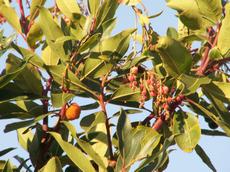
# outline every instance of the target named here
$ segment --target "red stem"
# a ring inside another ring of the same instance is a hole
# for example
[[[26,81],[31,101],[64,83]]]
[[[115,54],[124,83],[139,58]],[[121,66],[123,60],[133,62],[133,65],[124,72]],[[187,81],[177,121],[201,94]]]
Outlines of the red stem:
[[[152,128],[156,130],[157,131],[159,131],[161,128],[165,120],[161,115],[160,118],[159,116],[153,125]]]
[[[17,0],[17,1],[19,5],[21,17],[21,26],[23,27],[25,35],[27,35],[28,31],[27,22],[24,11],[23,4],[22,0]]]

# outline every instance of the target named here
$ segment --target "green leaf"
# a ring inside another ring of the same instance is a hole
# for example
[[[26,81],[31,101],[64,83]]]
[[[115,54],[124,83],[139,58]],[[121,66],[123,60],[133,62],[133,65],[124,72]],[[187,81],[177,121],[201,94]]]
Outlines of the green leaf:
[[[220,19],[222,15],[222,7],[221,0],[195,0],[199,8],[199,11],[201,14],[209,19],[210,19],[215,22],[218,22]]]
[[[13,172],[13,168],[9,160],[5,163],[3,170],[1,171],[3,172]]]
[[[209,52],[209,58],[212,60],[218,60],[223,58],[219,49],[217,46],[213,47]]]
[[[31,27],[27,35],[27,41],[30,47],[35,48],[37,48],[39,45],[36,44],[37,42],[42,40],[43,33],[39,25],[40,24],[34,23]]]
[[[15,70],[8,73],[2,76],[0,76],[0,88],[4,87],[5,86],[11,81],[17,77],[25,68],[27,64],[27,62],[23,61],[17,66],[17,68]]]
[[[137,30],[135,29],[128,29],[119,33],[114,36],[107,38],[103,39],[94,49],[93,47],[93,51],[98,52],[108,52],[117,54],[121,56],[123,56],[127,50],[129,46],[129,41],[131,37],[131,34]]]
[[[32,141],[34,136],[31,130],[30,130],[25,133],[24,133],[27,128],[21,128],[17,130],[17,136],[19,144],[21,145],[23,149],[28,150],[29,145]]]
[[[220,50],[220,52],[221,52],[223,56],[228,57],[229,57],[230,53],[230,37],[226,36],[227,35],[229,34],[230,26],[230,3],[227,3],[225,7],[225,11],[226,15],[222,22],[222,24],[219,34],[218,39],[217,46]]]
[[[215,81],[212,82],[212,83],[205,85],[202,86],[202,87],[205,91],[210,93],[215,96],[222,101],[228,103],[230,100],[230,83],[221,82]]]
[[[29,93],[33,93],[35,95],[42,96],[42,86],[40,73],[38,72],[37,68],[32,65],[28,63],[27,62],[26,66],[22,72],[14,79],[14,83],[25,92]],[[10,73],[18,69],[16,68],[20,68],[21,63],[23,63],[23,61],[19,58],[12,54],[9,54],[7,59],[6,62],[6,70],[7,74],[9,71]]]
[[[62,166],[60,160],[59,161],[58,157],[52,157],[47,163],[41,170],[40,172],[51,172],[49,171],[56,172],[62,172],[63,170],[62,171]]]
[[[24,110],[14,103],[6,102],[2,103],[0,103],[0,110],[1,108],[0,115],[0,119],[5,119],[16,118],[23,119],[30,118],[34,117],[30,114],[29,114]]]
[[[41,56],[41,57],[45,64],[50,66],[55,65],[57,65],[59,61],[60,57],[59,59],[59,55],[58,57],[57,54],[53,51],[52,50],[50,46],[46,46],[43,50]]]
[[[79,52],[83,52],[87,50],[88,49],[92,49],[99,41],[101,37],[101,34],[99,33],[97,33],[93,35],[84,42],[80,47],[78,51]]]
[[[173,76],[177,76],[183,73],[190,71],[191,66],[192,62],[192,58],[190,53],[189,52],[180,42],[168,37],[161,37],[158,42],[157,47],[157,51],[160,53],[165,69],[168,73],[169,74]]]
[[[44,4],[46,0],[32,0],[30,8],[30,18],[33,19],[38,15],[39,11],[39,7],[43,5]]]
[[[0,152],[0,157],[3,156],[8,153],[11,152],[11,151],[17,149],[15,148],[14,148],[10,147],[12,148],[7,148],[1,151]]]
[[[216,170],[212,163],[210,159],[203,149],[200,145],[197,145],[195,148],[195,150],[197,154],[206,165],[214,172],[216,172]]]
[[[202,129],[201,131],[202,135],[211,136],[226,136],[227,138],[227,135],[223,132],[216,130],[212,130]]]
[[[223,129],[228,136],[230,136],[230,125],[225,123],[225,122],[221,120],[218,116],[214,114],[199,104],[195,102],[190,100],[189,102],[196,106],[198,108],[204,113],[217,124]]]
[[[167,36],[173,39],[177,40],[178,38],[178,34],[176,29],[172,27],[169,27],[167,30]]]
[[[59,9],[60,9],[62,13],[70,19],[73,20],[80,17],[81,11],[77,3],[77,1],[73,0],[64,1],[62,0],[56,0],[57,5]]]
[[[101,167],[104,169],[106,169],[106,166],[103,161],[101,156],[94,151],[94,149],[93,149],[91,144],[78,138],[77,135],[75,127],[70,123],[68,122],[63,121],[65,122],[63,122],[64,124],[68,129],[71,133],[72,136],[76,139],[78,144],[82,149],[85,152]]]
[[[195,91],[201,86],[205,84],[209,84],[211,81],[212,80],[207,77],[199,77],[191,76],[184,74],[183,74],[178,77],[178,79],[179,81],[184,84],[185,88],[184,93],[187,95],[197,92]]]
[[[46,114],[39,116],[36,118],[31,120],[16,122],[9,124],[6,125],[4,131],[4,132],[8,132],[16,130],[20,128],[26,127],[38,122],[44,118],[51,114],[52,113],[47,113],[49,114]]]
[[[19,33],[23,32],[21,30],[21,28],[20,21],[16,12],[12,7],[2,4],[0,4],[0,12],[6,19],[13,28]]]
[[[139,88],[136,88],[134,91],[133,89],[128,86],[130,85],[121,85],[113,94],[110,99],[114,101],[114,100],[117,101],[139,101],[140,99],[140,92]]]
[[[92,16],[96,16],[97,13],[100,5],[100,2],[102,1],[98,0],[88,0],[88,4],[89,10]]]
[[[61,58],[59,57],[65,58],[65,52],[62,46],[58,44],[55,44],[55,41],[59,38],[64,36],[64,35],[61,29],[55,21],[54,21],[52,16],[48,10],[44,8],[41,8],[40,11],[39,17],[39,21],[38,23],[42,30],[44,35],[46,36],[48,45],[49,45],[55,55],[55,59],[56,64],[52,63],[52,65],[57,65],[58,60],[57,59]]]
[[[62,138],[60,134],[53,132],[49,132],[55,139],[59,144],[63,150],[64,150],[67,155],[73,162],[73,163],[83,171],[86,172],[94,172],[95,170],[88,159],[87,158],[78,148],[69,143],[62,140]]]
[[[90,89],[79,80],[69,69],[66,69],[66,67],[62,65],[59,65],[55,66],[49,66],[48,68],[53,77],[53,78],[58,84],[62,85],[64,80],[67,85],[68,83],[70,87],[69,87],[70,89],[79,90],[79,89],[86,92],[96,99],[97,99],[97,96],[95,92]],[[64,78],[64,74],[66,70],[67,70],[66,74],[66,78]]]
[[[104,113],[100,111],[101,112],[97,112],[86,116],[82,118],[82,120],[80,122],[81,128],[85,130],[87,132],[88,132],[99,124],[104,123],[105,123],[105,119],[106,121]]]
[[[179,113],[175,113],[173,119],[173,134],[176,135],[175,140],[177,144],[182,150],[186,152],[190,152],[195,148],[198,143],[200,139],[201,134],[201,130],[200,128],[198,118],[193,115],[189,113],[183,114]]]
[[[169,7],[178,11],[180,20],[182,21],[184,25],[185,25],[189,28],[195,30],[203,28],[207,27],[206,26],[205,22],[201,14],[200,14],[198,6],[195,0],[182,1],[180,0],[170,0],[167,4]]]

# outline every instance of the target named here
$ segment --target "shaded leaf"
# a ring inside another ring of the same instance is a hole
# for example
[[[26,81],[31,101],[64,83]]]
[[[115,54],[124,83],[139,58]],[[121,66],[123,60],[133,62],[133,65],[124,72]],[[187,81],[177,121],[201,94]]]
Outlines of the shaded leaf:
[[[62,166],[60,160],[59,161],[58,157],[52,157],[47,163],[40,171],[41,172],[51,172],[49,171],[56,172],[62,172],[63,170],[62,171]]]
[[[0,152],[0,157],[3,156],[8,153],[11,152],[11,151],[17,149],[15,148],[14,148],[10,147],[12,148],[7,148],[1,151]]]

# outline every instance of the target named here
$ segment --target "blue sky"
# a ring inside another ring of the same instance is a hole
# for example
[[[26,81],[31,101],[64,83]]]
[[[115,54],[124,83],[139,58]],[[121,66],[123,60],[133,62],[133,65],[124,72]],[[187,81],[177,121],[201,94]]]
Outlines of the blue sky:
[[[212,161],[218,172],[230,172],[230,164],[227,163],[227,159],[230,154],[230,139],[225,137],[218,137],[202,136],[199,144],[200,144],[209,156]],[[173,147],[177,149],[170,154],[170,162],[166,172],[184,172],[182,171],[191,172],[210,172],[209,168],[205,166],[195,153],[184,153],[177,147]],[[164,0],[143,0],[143,2],[146,6],[151,16],[163,10],[162,16],[151,20],[152,25],[154,30],[158,32],[161,35],[165,35],[168,26],[177,28],[177,19],[173,10],[167,8]],[[4,126],[8,123],[14,122],[13,121],[5,120],[0,122],[0,151],[8,147],[19,147],[14,151],[0,158],[3,159],[12,159],[12,156],[16,154],[20,155],[27,158],[28,154],[20,148],[17,142],[16,132],[12,132],[5,134],[3,132]],[[130,7],[125,6],[121,5],[117,13],[117,24],[114,33],[118,32],[126,28],[135,27],[135,23],[134,21],[135,17],[133,12]],[[142,118],[148,114],[139,114],[131,116],[131,120],[136,120]],[[106,109],[109,109],[109,113],[112,114],[120,109],[115,106],[110,106]],[[4,66],[4,62],[5,58],[0,58],[0,72]],[[78,104],[86,104],[90,103],[83,99],[78,100]],[[206,128],[206,123],[201,118],[201,126]],[[11,28],[7,26],[7,34],[12,32]],[[78,121],[74,121],[75,126],[79,126]],[[84,116],[89,113],[91,112],[84,112]],[[17,162],[14,159],[13,162]]]

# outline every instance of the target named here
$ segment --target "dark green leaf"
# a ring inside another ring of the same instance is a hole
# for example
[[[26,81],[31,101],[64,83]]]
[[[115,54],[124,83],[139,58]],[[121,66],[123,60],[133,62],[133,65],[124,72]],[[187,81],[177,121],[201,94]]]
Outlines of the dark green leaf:
[[[216,170],[212,163],[210,159],[203,149],[200,145],[197,145],[195,148],[195,150],[197,154],[208,167],[214,172],[216,172]]]
[[[10,147],[12,148],[7,148],[1,151],[0,152],[0,157],[3,156],[8,153],[17,148],[14,148]]]

